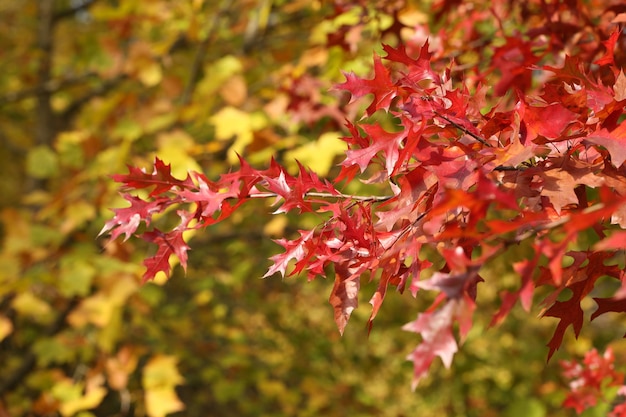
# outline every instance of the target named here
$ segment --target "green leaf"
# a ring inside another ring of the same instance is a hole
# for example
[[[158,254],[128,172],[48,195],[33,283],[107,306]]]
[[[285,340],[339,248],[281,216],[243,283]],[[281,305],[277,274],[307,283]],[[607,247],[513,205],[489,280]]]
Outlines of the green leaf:
[[[76,351],[69,349],[67,345],[61,342],[56,338],[52,338],[50,339],[40,339],[35,342],[32,348],[33,353],[36,355],[38,365],[44,367],[53,364],[57,364],[70,363],[75,359]]]
[[[85,258],[78,257],[66,257],[61,260],[60,267],[59,291],[66,297],[71,297],[76,295],[83,296],[88,295],[92,281],[96,274],[94,266]]]
[[[35,178],[44,179],[54,177],[59,174],[59,162],[56,154],[50,147],[41,145],[43,146],[38,146],[30,150],[27,155],[26,168],[27,174]]]
[[[532,399],[520,399],[516,400],[510,404],[505,413],[505,417],[545,417],[547,414],[546,408],[539,400],[530,398]]]

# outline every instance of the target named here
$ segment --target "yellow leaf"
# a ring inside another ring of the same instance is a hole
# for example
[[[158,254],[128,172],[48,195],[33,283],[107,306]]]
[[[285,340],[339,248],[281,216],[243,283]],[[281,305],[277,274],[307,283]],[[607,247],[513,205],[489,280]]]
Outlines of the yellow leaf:
[[[64,416],[72,416],[80,411],[94,408],[100,404],[107,393],[107,389],[103,387],[104,377],[99,373],[88,378],[86,382],[86,388],[84,383],[76,383],[68,378],[62,380],[53,386],[52,390],[52,394],[60,403],[59,412]]]
[[[105,290],[99,292],[87,298],[83,299],[79,306],[71,312],[68,317],[68,321],[73,327],[78,328],[82,327],[90,323],[98,327],[103,328],[109,324],[116,309],[123,305],[128,297],[137,291],[138,285],[131,274],[123,274],[116,277],[113,284]]]
[[[317,141],[310,142],[286,153],[287,158],[297,160],[307,167],[314,171],[321,176],[327,175],[336,157],[344,153],[346,149],[345,143],[339,139],[339,133],[335,132],[328,132],[321,135]]]
[[[145,394],[145,400],[146,412],[149,417],[165,417],[167,414],[180,411],[185,408],[183,403],[181,402],[173,388],[159,388],[147,390]]]
[[[179,400],[173,386],[183,383],[184,379],[177,370],[177,358],[173,356],[159,355],[154,355],[144,367],[142,378],[142,384],[145,391],[145,402],[147,414],[151,417],[163,417],[169,413],[175,412],[184,409],[184,404]]]
[[[77,257],[67,256],[61,259],[60,264],[59,292],[67,297],[71,297],[75,295],[85,296],[89,293],[93,278],[95,277],[97,272],[94,266],[89,263],[87,259]]]
[[[68,321],[74,328],[80,328],[90,323],[91,323],[101,328],[105,327],[111,319],[115,305],[109,300],[107,296],[101,293],[97,293],[96,295],[84,299],[77,308],[73,310],[68,317]]]
[[[206,96],[211,94],[218,90],[226,80],[235,74],[241,73],[243,70],[243,65],[239,59],[231,55],[228,55],[205,67],[205,75],[202,80],[198,83],[197,90],[197,94],[201,96]]]
[[[288,219],[284,216],[274,216],[270,221],[266,223],[263,229],[264,234],[268,236],[278,237],[282,236],[288,223]]]
[[[110,298],[115,305],[119,306],[123,306],[128,298],[138,290],[139,286],[137,282],[132,274],[123,274],[117,276],[112,286],[108,288],[107,294],[109,299]]]
[[[160,66],[157,62],[153,62],[141,68],[138,74],[139,79],[145,86],[150,87],[154,86],[160,83],[162,79],[162,71]]]
[[[157,153],[162,160],[166,163],[171,164],[172,176],[182,179],[186,177],[189,170],[201,172],[202,169],[191,155],[195,142],[193,138],[183,130],[178,129],[171,131],[162,133],[157,136],[157,140],[158,148]]]
[[[303,52],[301,58],[300,56],[299,65],[304,68],[308,68],[316,66],[324,66],[327,62],[329,53],[327,48],[321,47],[316,47],[307,50]]]
[[[13,330],[13,326],[12,322],[8,318],[4,316],[0,316],[0,341],[1,341],[7,336],[11,334]]]
[[[12,303],[12,307],[21,315],[37,320],[39,322],[49,322],[53,317],[52,309],[48,303],[37,297],[32,292],[23,292],[16,296]]]
[[[93,219],[96,215],[96,211],[94,206],[86,201],[81,200],[73,203],[67,206],[65,214],[65,218],[60,228],[62,232],[67,234],[86,223],[88,221]]]
[[[250,118],[249,114],[230,106],[222,109],[211,118],[211,121],[216,129],[216,138],[220,140],[228,140],[235,136],[239,136],[252,137],[251,133]]]
[[[236,163],[238,159],[236,154],[243,154],[245,147],[251,143],[253,139],[253,131],[265,127],[266,121],[264,117],[259,114],[250,114],[229,106],[222,109],[210,119],[216,130],[216,138],[219,140],[230,140],[234,138],[234,142],[230,149],[228,160],[229,163]]]
[[[23,214],[14,209],[8,209],[1,212],[0,215],[2,219],[2,225],[4,234],[3,239],[3,251],[15,259],[18,255],[23,252],[29,253],[32,249],[33,245],[30,238],[31,232],[31,223],[27,217]]]
[[[143,371],[142,384],[145,390],[150,390],[156,388],[169,387],[173,387],[184,382],[184,380],[177,369],[177,358],[173,356],[163,355],[154,355],[145,366]]]

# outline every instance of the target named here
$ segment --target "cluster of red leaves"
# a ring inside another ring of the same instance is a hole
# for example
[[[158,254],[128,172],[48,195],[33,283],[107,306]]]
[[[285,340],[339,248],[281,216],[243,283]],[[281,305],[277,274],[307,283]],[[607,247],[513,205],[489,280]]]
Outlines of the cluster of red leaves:
[[[558,66],[539,65],[541,54],[554,53],[554,39],[549,37],[544,50],[513,37],[491,57],[494,66],[501,61],[503,74],[494,85],[488,85],[483,74],[463,80],[453,78],[452,65],[440,67],[426,41],[415,54],[404,46],[384,46],[385,57],[374,56],[374,76],[370,80],[348,72],[338,89],[349,92],[353,100],[372,97],[363,119],[346,123],[351,136],[343,138],[348,147],[338,176],[330,183],[302,167],[295,177],[274,161],[267,170],[257,170],[241,159],[241,170],[226,174],[214,183],[196,171],[183,180],[171,177],[169,167],[157,158],[152,174],[131,166],[129,175],[114,175],[131,207],[116,209],[114,218],[102,228],[113,237],[136,235],[158,245],[157,254],[145,261],[144,281],[170,271],[169,258],[175,254],[185,268],[188,247],[183,237],[185,230],[203,228],[223,220],[248,199],[264,197],[276,198],[276,213],[311,211],[322,213],[326,219],[314,229],[300,231],[298,238],[277,240],[285,252],[272,257],[268,274],[323,276],[331,264],[334,268],[334,285],[329,298],[341,333],[357,304],[362,277],[378,282],[371,300],[370,327],[390,287],[402,292],[408,287],[414,297],[422,289],[439,293],[431,306],[403,329],[420,334],[422,341],[408,357],[414,364],[414,386],[424,377],[437,355],[447,367],[458,349],[454,329],[458,327],[461,340],[470,331],[482,266],[521,244],[533,248],[533,255],[512,265],[521,280],[517,291],[501,293],[501,306],[492,319],[494,324],[504,319],[518,300],[529,311],[536,287],[550,288],[550,293],[543,301],[545,315],[559,319],[550,342],[548,358],[558,349],[569,326],[577,337],[585,320],[581,303],[602,276],[614,279],[618,290],[611,298],[594,298],[597,308],[591,319],[608,312],[626,313],[626,273],[619,267],[626,245],[626,123],[622,123],[626,101],[626,78],[616,65],[614,53],[621,31],[616,28],[604,42],[605,50],[595,62],[596,72],[592,73],[588,61],[567,54]],[[352,196],[341,193],[341,185],[358,179],[393,191],[389,196]],[[152,215],[178,206],[179,225],[167,233],[151,226]],[[511,90],[517,92],[493,105],[485,99],[492,86],[497,94]],[[526,95],[530,83],[540,78],[543,85],[536,96]],[[146,200],[129,193],[142,188],[151,188]],[[599,68],[611,75],[600,80]],[[147,229],[137,232],[142,221]]]
[[[602,356],[594,349],[586,353],[582,363],[578,363],[574,361],[561,361],[562,373],[569,383],[570,390],[563,403],[563,407],[572,408],[579,414],[585,410],[596,405],[599,399],[604,397],[606,387],[621,387],[617,394],[623,397],[626,393],[626,385],[622,385],[624,381],[624,375],[614,370],[614,354],[609,347]],[[626,417],[626,402],[615,405],[608,415],[610,417]]]

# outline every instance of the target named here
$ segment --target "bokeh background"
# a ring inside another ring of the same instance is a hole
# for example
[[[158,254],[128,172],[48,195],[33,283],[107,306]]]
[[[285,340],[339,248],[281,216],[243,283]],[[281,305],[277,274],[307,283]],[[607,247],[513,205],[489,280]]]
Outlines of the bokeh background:
[[[624,333],[624,325],[604,316],[585,329],[577,342],[568,332],[562,350],[546,365],[546,345],[555,324],[551,319],[538,320],[539,305],[529,315],[516,307],[507,321],[492,329],[488,325],[497,307],[497,292],[517,284],[506,259],[485,268],[487,283],[481,284],[476,324],[449,370],[437,363],[415,393],[410,390],[412,368],[405,358],[419,339],[399,329],[429,303],[426,291],[417,300],[408,295],[390,294],[369,337],[366,329],[372,285],[362,284],[363,300],[342,338],[336,330],[328,297],[333,282],[295,278],[262,278],[269,264],[267,258],[281,250],[270,239],[294,234],[306,217],[274,217],[267,202],[249,204],[227,222],[194,236],[187,273],[176,267],[172,278],[141,285],[142,260],[153,248],[135,240],[110,242],[97,234],[112,214],[109,208],[124,205],[109,175],[126,172],[126,164],[148,167],[156,154],[172,166],[173,174],[183,177],[188,170],[201,170],[214,179],[236,165],[237,152],[261,168],[272,157],[294,169],[296,159],[330,178],[342,156],[345,119],[360,117],[363,103],[351,103],[331,86],[344,80],[340,70],[369,74],[373,51],[381,51],[381,42],[420,47],[428,35],[437,44],[440,31],[450,31],[440,57],[470,68],[488,62],[496,45],[499,25],[512,34],[533,22],[514,2],[485,2],[264,0],[3,0],[0,5],[0,302],[0,416],[255,416],[570,416],[574,412],[560,408],[568,386],[560,376],[559,359],[579,357],[594,345],[601,350]],[[508,13],[511,19],[496,23],[489,7]],[[622,340],[613,344],[617,357],[623,359],[626,348]],[[585,415],[604,415],[609,404],[602,404]],[[468,28],[463,22],[470,13],[478,24]],[[481,49],[466,42],[469,36]]]

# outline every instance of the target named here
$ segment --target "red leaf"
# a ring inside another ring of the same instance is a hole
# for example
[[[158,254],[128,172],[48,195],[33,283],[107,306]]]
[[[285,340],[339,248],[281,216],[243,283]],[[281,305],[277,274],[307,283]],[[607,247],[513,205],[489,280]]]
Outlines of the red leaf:
[[[360,278],[357,272],[359,268],[350,267],[344,262],[335,264],[335,278],[334,285],[329,298],[329,301],[334,310],[334,317],[339,331],[342,336],[352,312],[358,307],[358,294],[360,286]]]
[[[169,276],[171,267],[169,261],[171,255],[176,255],[184,269],[186,269],[187,261],[187,251],[189,248],[183,238],[183,230],[174,230],[166,234],[157,229],[142,234],[142,238],[158,245],[158,249],[155,255],[144,260],[144,265],[146,269],[142,279],[144,283],[154,278],[158,272],[164,272],[166,276]]]
[[[574,408],[579,415],[588,408],[595,406],[599,400],[604,399],[604,392],[606,387],[623,385],[624,375],[614,370],[614,354],[609,347],[603,355],[599,355],[595,348],[587,352],[581,364],[573,361],[562,361],[560,364],[563,370],[563,376],[569,380],[570,390],[562,405],[567,408]]]
[[[567,301],[555,301],[550,308],[544,312],[543,316],[555,317],[560,319],[554,334],[548,344],[549,348],[548,360],[561,345],[565,330],[572,324],[575,336],[578,337],[583,324],[583,311],[581,307],[582,299],[590,293],[598,279],[602,276],[619,276],[621,272],[616,266],[606,266],[605,261],[611,257],[611,253],[601,252],[568,252],[567,254],[575,259],[573,265],[564,269],[563,273],[563,285],[543,302],[547,304],[552,303],[564,288],[568,288],[573,293]]]
[[[372,297],[369,302],[372,306],[372,311],[370,317],[368,321],[368,330],[371,331],[373,321],[377,315],[380,308],[385,298],[388,286],[393,274],[394,276],[397,271],[382,270],[383,272],[377,289]],[[395,263],[398,267],[399,270],[399,264],[398,266],[396,261]]]
[[[536,268],[539,258],[536,257],[531,260],[524,260],[513,265],[514,269],[520,276],[522,280],[520,289],[514,292],[504,292],[501,296],[502,302],[499,310],[493,317],[490,326],[493,326],[502,322],[519,299],[525,311],[529,312],[532,303],[532,299],[535,287],[533,280],[533,274]]]
[[[502,76],[495,88],[496,95],[501,96],[512,89],[516,89],[521,91],[525,91],[530,87],[532,78],[531,77],[532,73],[530,67],[538,61],[539,57],[536,56],[531,49],[531,44],[520,37],[506,37],[506,45],[496,48],[492,61],[492,67],[500,70]]]
[[[233,183],[224,191],[223,183],[221,187],[208,181],[203,175],[196,174],[195,176],[198,183],[197,191],[188,189],[180,192],[177,194],[186,201],[197,203],[202,217],[210,217],[217,211],[222,209],[223,201],[229,198],[238,198],[239,189]]]
[[[142,220],[149,226],[151,220],[152,214],[160,212],[169,204],[167,200],[144,201],[138,197],[133,196],[129,194],[122,194],[122,197],[131,203],[130,207],[118,209],[113,209],[115,216],[104,225],[98,236],[112,230],[110,236],[110,240],[114,240],[123,233],[125,235],[124,242],[136,231]]]
[[[262,278],[270,276],[279,271],[284,278],[286,275],[286,269],[290,261],[293,260],[299,261],[305,257],[307,253],[306,246],[309,241],[313,237],[314,231],[300,231],[300,238],[293,240],[280,239],[275,241],[286,249],[285,253],[275,255],[270,258],[273,262],[273,264]]]
[[[614,52],[616,44],[622,30],[616,29],[610,36],[607,40],[602,42],[604,46],[605,46],[607,50],[603,56],[599,59],[594,62],[595,64],[600,65],[615,65],[614,56]]]
[[[528,133],[526,143],[533,140],[539,136],[543,136],[549,140],[559,138],[566,128],[577,120],[579,115],[567,109],[559,103],[553,103],[545,106],[526,106],[523,112],[523,120],[526,125]]]
[[[193,184],[189,176],[184,180],[175,179],[171,174],[171,168],[169,164],[165,165],[163,161],[155,157],[154,169],[152,174],[148,174],[142,169],[136,167],[128,166],[129,170],[129,174],[123,175],[113,175],[112,178],[117,182],[123,183],[126,189],[139,189],[148,188],[154,186],[154,189],[148,194],[152,197],[168,191],[177,186],[182,188],[193,187]]]
[[[573,326],[575,335],[577,338],[582,327],[583,319],[583,311],[580,305],[581,300],[585,293],[586,282],[580,282],[569,287],[572,292],[570,299],[566,301],[557,301],[543,314],[546,316],[559,318],[560,320],[551,339],[547,345],[549,347],[548,360],[561,345],[565,330],[571,325]]]
[[[416,59],[410,58],[407,54],[405,44],[400,44],[396,49],[383,43],[383,49],[387,54],[384,58],[391,61],[401,63],[406,65],[408,69],[408,73],[405,80],[410,81],[407,86],[412,87],[414,83],[427,79],[432,80],[438,80],[441,78],[431,68],[430,62],[432,55],[429,51],[429,44],[428,39],[421,48],[419,57]]]
[[[385,131],[379,124],[374,125],[363,125],[362,127],[373,142],[368,146],[362,149],[348,150],[345,159],[341,165],[348,167],[352,165],[358,165],[362,174],[368,166],[372,160],[381,150],[384,155],[385,165],[388,176],[391,176],[399,159],[400,145],[407,135],[407,130],[393,133]]]
[[[374,54],[374,78],[369,80],[361,78],[352,73],[344,73],[346,80],[345,82],[337,85],[334,89],[342,89],[348,91],[352,95],[351,102],[359,98],[369,94],[373,94],[374,98],[372,102],[366,110],[367,114],[371,115],[375,112],[380,109],[388,110],[392,101],[397,95],[397,89],[391,81],[388,69],[382,64],[381,59],[378,55]]]
[[[611,157],[611,162],[616,168],[620,168],[626,159],[626,123],[621,123],[618,127],[609,133],[606,129],[602,129],[585,138],[584,142],[588,144],[598,145],[604,147],[609,153]]]
[[[562,68],[558,68],[549,66],[543,66],[542,69],[554,73],[556,78],[571,84],[574,83],[587,86],[592,86],[593,84],[590,77],[585,72],[584,65],[580,60],[580,58],[571,56],[566,54],[564,63]]]
[[[626,249],[626,231],[616,231],[608,237],[600,241],[594,245],[594,250],[605,250]]]
[[[478,268],[472,267],[467,272],[452,274],[448,273],[436,272],[428,279],[420,281],[417,284],[419,288],[427,290],[436,290],[444,293],[448,299],[460,299],[466,291],[469,285],[475,282],[478,278]]]
[[[598,309],[592,314],[591,319],[592,320],[605,313],[610,312],[626,313],[626,297],[619,298],[613,297],[611,298],[594,298],[594,301],[598,304]]]
[[[406,358],[414,363],[414,374],[412,386],[414,390],[421,379],[425,377],[435,357],[439,356],[446,367],[449,368],[452,362],[454,355],[458,350],[458,346],[452,332],[452,326],[455,310],[457,306],[457,301],[449,301],[440,309],[433,312],[420,313],[415,321],[413,321],[403,326],[403,330],[417,333],[422,336],[422,341],[410,355]]]

